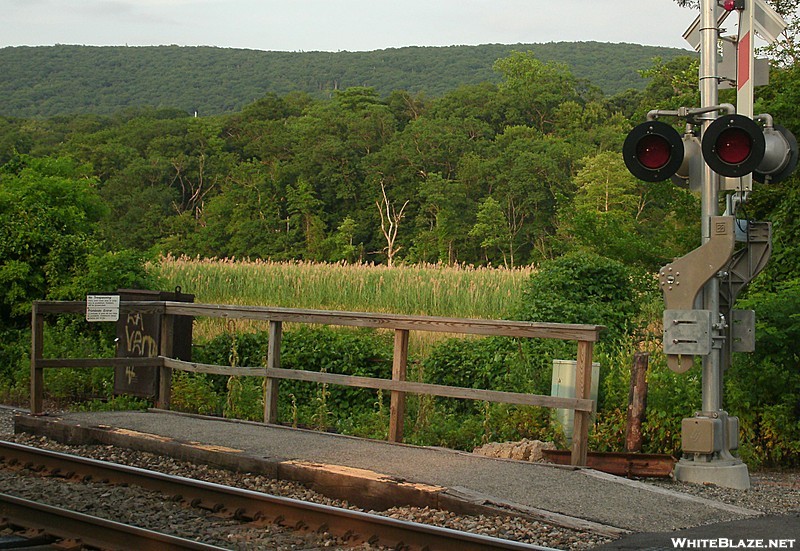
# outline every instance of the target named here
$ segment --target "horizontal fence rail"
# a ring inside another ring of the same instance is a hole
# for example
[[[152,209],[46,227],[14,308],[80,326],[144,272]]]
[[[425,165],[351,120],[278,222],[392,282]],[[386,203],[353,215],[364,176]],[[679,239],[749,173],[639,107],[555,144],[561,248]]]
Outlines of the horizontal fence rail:
[[[43,372],[44,368],[155,367],[159,369],[159,392],[157,405],[162,408],[170,408],[172,370],[211,374],[265,377],[264,418],[266,423],[277,423],[280,380],[292,380],[385,390],[391,392],[389,441],[402,442],[406,393],[575,410],[571,459],[572,465],[586,465],[588,449],[588,428],[595,401],[590,399],[593,346],[605,328],[597,325],[586,325],[455,318],[249,306],[220,305],[165,301],[120,301],[120,313],[156,314],[162,319],[158,356],[145,358],[72,359],[47,359],[42,357],[42,341],[45,315],[82,314],[86,311],[86,301],[35,301],[32,308],[31,381],[31,414],[43,413]],[[409,331],[566,340],[578,342],[576,369],[576,399],[422,383],[406,381]],[[283,322],[360,327],[395,330],[392,380],[280,368],[282,326]],[[173,358],[173,339],[171,319],[175,316],[206,317],[268,321],[268,339],[267,367],[230,367],[181,361]]]

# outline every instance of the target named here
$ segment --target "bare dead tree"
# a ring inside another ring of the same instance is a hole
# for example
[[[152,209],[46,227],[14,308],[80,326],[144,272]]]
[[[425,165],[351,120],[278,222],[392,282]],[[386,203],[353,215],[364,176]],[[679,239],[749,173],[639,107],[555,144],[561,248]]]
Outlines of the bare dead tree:
[[[387,255],[387,266],[392,268],[394,256],[403,248],[396,245],[396,240],[401,220],[404,215],[404,211],[409,202],[407,199],[398,212],[388,199],[383,181],[381,181],[381,187],[383,199],[383,206],[379,201],[375,201],[381,216],[381,228],[384,236],[387,242],[387,246],[383,249]]]

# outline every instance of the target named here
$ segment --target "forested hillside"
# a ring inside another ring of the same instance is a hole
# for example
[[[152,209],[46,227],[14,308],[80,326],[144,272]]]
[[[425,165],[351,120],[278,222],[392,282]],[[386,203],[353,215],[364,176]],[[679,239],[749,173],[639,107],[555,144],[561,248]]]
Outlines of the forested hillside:
[[[41,95],[35,104],[63,113],[77,100],[101,103],[93,91],[103,89],[103,108],[114,112],[0,118],[0,394],[19,396],[30,388],[31,301],[43,299],[82,299],[88,294],[124,288],[162,288],[145,261],[179,256],[252,260],[251,264],[323,264],[322,272],[340,266],[385,266],[385,271],[401,271],[403,264],[515,268],[527,266],[538,275],[522,293],[505,293],[508,316],[520,320],[602,324],[608,327],[598,348],[605,369],[592,447],[619,449],[627,399],[630,356],[644,347],[650,351],[649,449],[671,453],[679,446],[680,419],[700,404],[699,369],[681,379],[668,370],[658,348],[662,304],[654,275],[658,268],[700,245],[698,195],[669,182],[642,182],[628,173],[620,153],[625,136],[650,110],[699,105],[698,63],[695,55],[650,64],[646,88],[608,96],[585,83],[566,64],[544,61],[532,53],[516,51],[489,63],[497,80],[467,84],[453,83],[437,95],[388,84],[390,91],[340,82],[332,92],[326,78],[307,84],[328,94],[250,92],[250,99],[231,99],[224,113],[194,117],[170,95],[153,107],[114,109],[113,96],[121,94],[116,78],[98,81],[96,71],[67,82],[59,79],[72,53],[95,50],[61,48],[62,62],[38,63],[51,79],[19,85]],[[742,451],[756,462],[797,466],[800,456],[800,381],[796,348],[800,333],[800,189],[797,175],[773,185],[757,185],[738,216],[773,222],[773,255],[739,306],[758,311],[756,353],[736,354],[724,380],[731,414],[742,419]],[[549,389],[549,361],[566,349],[524,348],[513,341],[463,339],[436,348],[420,371],[429,383],[468,386],[483,381],[495,389],[541,393]],[[472,406],[434,406],[429,418],[440,432],[415,441],[427,445],[450,445],[466,432],[468,444],[483,436],[491,415],[504,438],[537,437],[550,425],[548,416]],[[756,109],[800,136],[800,66],[787,62],[773,68],[770,85],[757,90]],[[113,354],[113,338],[83,324],[58,326],[45,348],[45,357],[85,357],[84,345],[102,357]],[[156,65],[148,69],[165,92],[188,90],[212,97],[211,85],[186,82],[183,72]],[[209,364],[244,356],[244,339],[229,337],[202,349]],[[260,380],[252,383],[248,403],[262,413]],[[242,279],[227,277],[218,282],[228,292],[241,295]],[[255,80],[256,68],[241,61],[240,83]],[[308,294],[305,276],[297,274],[285,284]],[[224,403],[236,405],[234,385],[219,388]],[[75,396],[75,379],[63,379],[58,387]],[[109,73],[126,74],[120,61],[107,61]],[[207,83],[229,78],[208,67]],[[184,280],[174,285],[195,293],[196,281]],[[139,91],[140,81],[132,73],[125,87]],[[723,90],[719,101],[734,102],[735,91]],[[388,278],[378,276],[368,287],[386,286]],[[89,388],[111,389],[108,379]],[[441,284],[437,297],[452,291]],[[599,53],[595,64],[609,65]],[[139,51],[120,48],[120,56]]]
[[[359,86],[373,87],[381,97],[399,89],[437,98],[463,85],[500,81],[500,75],[492,70],[493,63],[513,51],[530,51],[542,61],[566,64],[576,77],[598,87],[609,96],[630,88],[642,90],[647,82],[637,72],[648,67],[657,56],[667,61],[690,52],[677,49],[624,44],[566,43],[432,47],[411,47],[365,52],[275,52],[207,47],[96,47],[61,45],[49,47],[9,47],[0,49],[0,115],[18,117],[41,117],[83,113],[110,114],[127,107],[174,108],[204,116],[236,111],[269,93],[283,95],[293,92],[305,92],[319,98],[329,97],[333,90]]]

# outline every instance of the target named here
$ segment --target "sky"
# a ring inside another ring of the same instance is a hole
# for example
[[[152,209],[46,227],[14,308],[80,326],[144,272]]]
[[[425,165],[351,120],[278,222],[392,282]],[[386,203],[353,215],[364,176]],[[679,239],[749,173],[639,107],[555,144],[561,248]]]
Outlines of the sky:
[[[697,15],[696,11],[678,7],[674,0],[230,0],[0,0],[0,47],[65,44],[150,46],[154,45],[211,46],[279,51],[367,51],[408,46],[431,46],[533,43],[585,41],[618,42],[689,48],[681,36]]]

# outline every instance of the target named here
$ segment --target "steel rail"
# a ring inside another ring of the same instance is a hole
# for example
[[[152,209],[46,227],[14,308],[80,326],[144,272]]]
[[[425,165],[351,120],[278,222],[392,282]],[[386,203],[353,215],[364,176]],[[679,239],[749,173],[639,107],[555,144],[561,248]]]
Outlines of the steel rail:
[[[497,550],[526,551],[551,551],[551,548],[396,519],[383,516],[324,505],[196,480],[22,445],[0,440],[0,462],[12,466],[16,465],[40,470],[42,474],[71,478],[96,479],[118,484],[130,484],[180,498],[185,503],[244,521],[260,521],[306,531],[328,532],[350,543],[366,542],[396,549],[416,549],[428,551],[478,551]]]
[[[0,493],[0,512],[8,524],[34,530],[41,530],[45,534],[64,540],[70,540],[105,550],[124,551],[132,549],[145,549],[149,551],[177,551],[181,550],[208,551],[225,551],[223,548],[149,530],[101,518]]]

